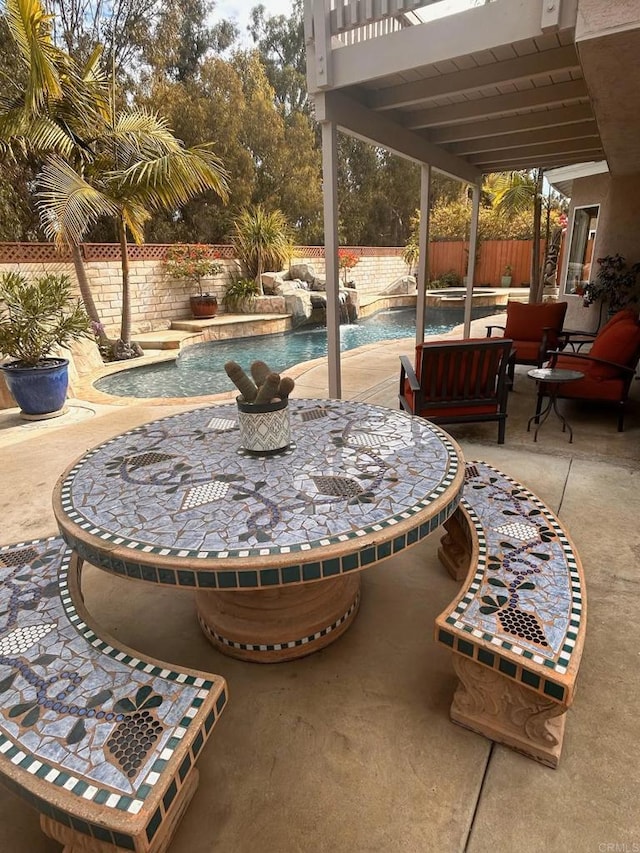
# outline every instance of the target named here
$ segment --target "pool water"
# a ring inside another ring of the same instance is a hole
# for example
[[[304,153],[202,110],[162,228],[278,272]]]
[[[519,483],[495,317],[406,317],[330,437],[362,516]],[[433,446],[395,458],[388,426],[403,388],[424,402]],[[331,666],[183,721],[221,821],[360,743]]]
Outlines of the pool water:
[[[326,327],[322,326],[301,329],[283,334],[260,336],[202,343],[186,347],[175,361],[125,370],[98,380],[95,384],[96,389],[116,396],[151,397],[186,397],[220,393],[235,388],[223,369],[226,361],[235,360],[247,369],[254,360],[263,359],[277,373],[300,363],[327,355]],[[415,309],[399,310],[382,311],[368,319],[340,327],[341,351],[347,351],[367,344],[415,336]],[[441,334],[449,331],[461,321],[426,325],[425,335]]]

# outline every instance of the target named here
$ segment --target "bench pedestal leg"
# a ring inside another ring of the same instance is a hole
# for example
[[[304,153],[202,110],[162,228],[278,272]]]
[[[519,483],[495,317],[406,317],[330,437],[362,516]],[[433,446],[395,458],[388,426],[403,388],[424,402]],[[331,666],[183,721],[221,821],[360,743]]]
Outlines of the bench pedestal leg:
[[[476,662],[454,654],[454,666],[460,682],[453,699],[450,715],[453,721],[490,739],[504,744],[552,768],[557,768],[561,752],[567,708],[562,705],[546,699],[537,693]]]
[[[458,581],[463,581],[467,576],[470,565],[472,548],[470,539],[469,528],[461,509],[459,507],[448,520],[443,523],[447,533],[441,538],[437,556],[447,570],[451,577]]]
[[[199,772],[196,768],[192,768],[174,799],[151,843],[148,842],[144,829],[134,839],[136,853],[166,853],[178,826],[198,786]],[[92,837],[68,827],[45,815],[40,815],[40,823],[43,833],[63,845],[63,853],[128,853],[124,848]]]

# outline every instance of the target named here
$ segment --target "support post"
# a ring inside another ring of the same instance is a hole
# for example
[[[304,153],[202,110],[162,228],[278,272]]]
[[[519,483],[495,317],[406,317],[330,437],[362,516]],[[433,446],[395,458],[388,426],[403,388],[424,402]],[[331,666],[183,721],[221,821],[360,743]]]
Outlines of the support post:
[[[426,286],[428,271],[428,251],[430,204],[430,190],[431,168],[429,164],[422,164],[421,170],[420,213],[419,240],[419,253],[417,290],[416,325],[416,345],[421,344],[424,340]]]
[[[467,269],[467,283],[464,313],[464,337],[469,339],[472,314],[473,287],[475,272],[475,260],[477,248],[478,225],[479,217],[480,195],[480,184],[473,185],[472,209],[469,244],[469,253]]]
[[[337,179],[337,127],[335,123],[326,121],[321,123],[322,133],[323,196],[326,294],[326,313],[329,398],[340,399],[341,393],[339,306],[338,228]]]

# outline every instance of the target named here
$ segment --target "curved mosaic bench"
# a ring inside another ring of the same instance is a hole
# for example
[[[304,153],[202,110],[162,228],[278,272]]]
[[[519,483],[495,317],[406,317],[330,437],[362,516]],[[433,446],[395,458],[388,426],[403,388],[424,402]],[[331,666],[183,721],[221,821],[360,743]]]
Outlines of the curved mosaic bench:
[[[457,511],[445,524],[448,533],[442,538],[438,556],[453,577],[464,582],[457,597],[436,620],[436,640],[454,651],[454,667],[460,681],[451,706],[451,720],[490,738],[505,744],[549,766],[556,767],[561,753],[566,713],[573,700],[586,627],[586,594],[581,564],[574,547],[555,515],[524,486],[483,462],[467,465],[464,496]]]
[[[0,547],[0,779],[12,791],[22,797],[40,812],[42,830],[71,851],[103,853],[116,850],[161,853],[167,849],[173,834],[198,784],[195,762],[226,703],[227,689],[223,678],[191,670],[180,670],[156,660],[143,660],[136,652],[119,645],[96,627],[91,627],[82,599],[78,565],[59,537]]]

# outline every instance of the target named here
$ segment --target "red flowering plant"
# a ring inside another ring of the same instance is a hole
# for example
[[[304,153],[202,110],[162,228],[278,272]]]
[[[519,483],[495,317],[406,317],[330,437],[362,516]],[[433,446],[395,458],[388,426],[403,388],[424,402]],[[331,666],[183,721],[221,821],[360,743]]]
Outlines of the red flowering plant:
[[[346,249],[338,249],[338,263],[339,269],[343,271],[343,283],[346,287],[347,281],[347,277],[348,271],[354,268],[359,262],[359,257],[354,253]]]
[[[213,251],[206,244],[180,244],[169,247],[164,263],[166,272],[173,277],[190,280],[197,285],[199,297],[210,295],[202,291],[202,278],[216,275],[222,272],[224,268],[219,261],[220,255],[218,251]]]

